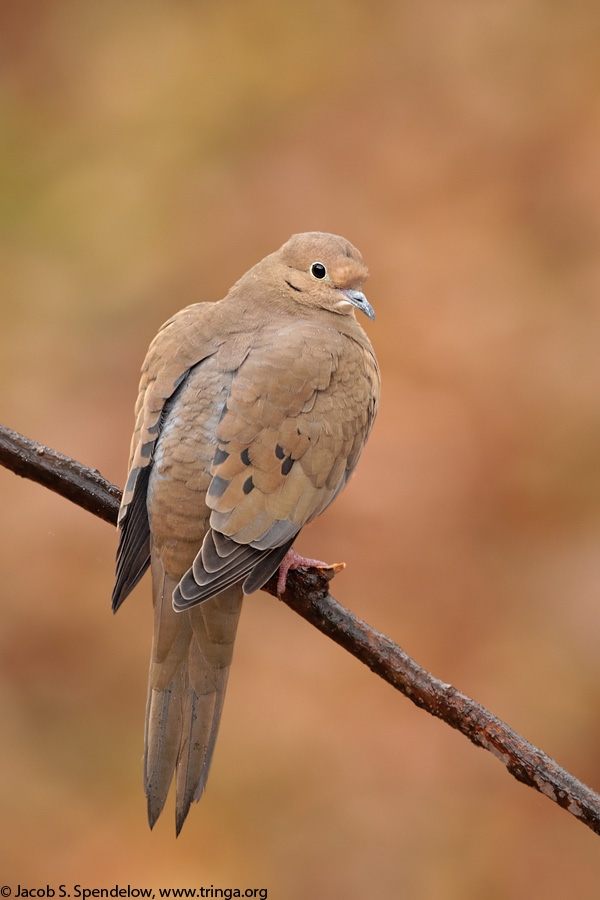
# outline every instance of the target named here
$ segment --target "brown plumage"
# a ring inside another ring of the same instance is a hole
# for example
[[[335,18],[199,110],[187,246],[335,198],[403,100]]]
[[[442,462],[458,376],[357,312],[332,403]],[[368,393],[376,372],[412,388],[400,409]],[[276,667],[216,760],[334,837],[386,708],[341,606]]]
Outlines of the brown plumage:
[[[192,800],[198,800],[205,786],[218,728],[243,594],[258,590],[282,564],[282,584],[288,563],[300,564],[287,553],[301,528],[325,510],[346,483],[356,465],[376,414],[379,395],[379,372],[373,349],[354,315],[357,308],[373,319],[373,311],[360,289],[368,274],[359,252],[344,238],[322,233],[298,234],[247,272],[218,303],[198,303],[179,312],[163,326],[151,344],[142,370],[128,475],[119,517],[120,537],[112,609],[116,610],[151,564],[154,607],[154,631],[148,693],[144,779],[151,827],[162,811],[174,773],[176,782],[176,827],[179,834]]]

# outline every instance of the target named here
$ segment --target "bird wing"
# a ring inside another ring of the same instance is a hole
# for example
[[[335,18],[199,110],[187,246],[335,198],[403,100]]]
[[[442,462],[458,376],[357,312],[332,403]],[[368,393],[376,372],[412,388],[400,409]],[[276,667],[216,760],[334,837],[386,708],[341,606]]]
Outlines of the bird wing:
[[[223,326],[220,304],[198,303],[181,310],[163,325],[152,342],[143,365],[135,411],[135,426],[131,443],[128,473],[118,518],[120,531],[115,585],[111,604],[115,611],[144,574],[150,563],[150,530],[146,505],[148,482],[156,444],[167,415],[193,368],[212,355],[217,355],[220,366],[224,372],[230,367],[236,368],[248,353],[248,340],[243,328],[230,319],[228,328]]]
[[[174,593],[175,609],[187,609],[243,578],[246,594],[256,590],[275,572],[301,528],[325,510],[346,483],[356,465],[375,416],[379,392],[379,373],[372,349],[360,327],[360,341],[324,322],[294,318],[262,330],[233,376],[231,390],[216,429],[217,444],[206,501],[211,510],[210,529],[193,564]]]

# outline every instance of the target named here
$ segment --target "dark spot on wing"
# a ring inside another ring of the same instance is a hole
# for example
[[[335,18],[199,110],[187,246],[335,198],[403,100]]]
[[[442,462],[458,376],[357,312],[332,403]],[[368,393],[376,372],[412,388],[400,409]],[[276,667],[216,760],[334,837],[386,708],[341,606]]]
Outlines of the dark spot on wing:
[[[140,468],[136,467],[130,471],[124,491],[124,492],[128,492],[129,490],[133,489],[136,483],[138,475],[140,472]]]
[[[217,497],[221,497],[223,495],[229,484],[229,482],[221,478],[216,474],[212,479],[211,483],[208,490],[208,495]]]
[[[285,453],[282,447],[278,444],[277,444],[275,449],[275,453],[278,459],[282,460],[285,456]]]
[[[290,455],[283,462],[281,468],[281,472],[284,476],[288,474],[292,467],[294,461]]]
[[[246,448],[241,452],[240,456],[241,460],[245,466],[249,466],[251,463],[249,455],[249,450],[250,449]]]
[[[219,423],[223,420],[228,411],[227,403],[226,402],[223,406],[219,419]]]
[[[222,448],[218,447],[215,453],[214,460],[214,465],[219,465],[223,463],[228,458],[230,454]]]
[[[243,487],[243,491],[246,495],[250,493],[254,488],[254,484],[251,475],[244,483]]]

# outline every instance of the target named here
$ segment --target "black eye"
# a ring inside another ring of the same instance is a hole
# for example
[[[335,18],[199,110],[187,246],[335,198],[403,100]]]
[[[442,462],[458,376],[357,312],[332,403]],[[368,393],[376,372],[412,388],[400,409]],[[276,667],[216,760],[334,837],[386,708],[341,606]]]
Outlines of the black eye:
[[[311,274],[316,278],[322,280],[327,274],[327,270],[324,264],[320,262],[315,262],[311,265],[310,270]]]

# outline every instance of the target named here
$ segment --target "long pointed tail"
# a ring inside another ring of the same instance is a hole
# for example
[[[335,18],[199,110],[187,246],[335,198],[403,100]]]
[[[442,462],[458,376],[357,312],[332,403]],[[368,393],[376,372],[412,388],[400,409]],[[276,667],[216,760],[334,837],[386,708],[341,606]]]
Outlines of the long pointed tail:
[[[239,586],[229,589],[186,612],[175,612],[172,607],[172,594],[177,582],[165,573],[156,553],[152,563],[154,603],[154,630],[147,703],[145,747],[144,780],[150,826],[154,825],[164,806],[173,776],[176,771],[176,833],[180,832],[193,800],[199,799],[205,787],[218,731],[242,600],[242,592]]]

